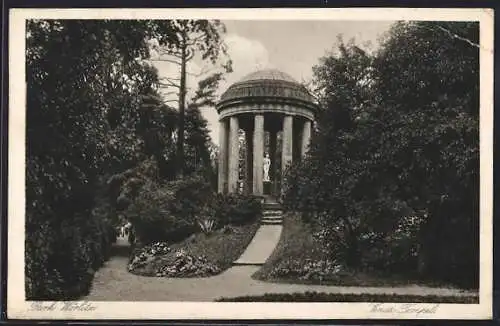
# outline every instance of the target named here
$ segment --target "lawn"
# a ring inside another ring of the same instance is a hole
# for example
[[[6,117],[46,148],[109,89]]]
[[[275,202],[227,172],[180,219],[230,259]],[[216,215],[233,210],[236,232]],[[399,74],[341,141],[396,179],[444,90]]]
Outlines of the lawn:
[[[478,304],[479,300],[478,296],[463,296],[459,297],[453,296],[441,296],[423,295],[419,296],[411,295],[379,294],[375,295],[371,294],[341,294],[333,293],[311,292],[300,293],[280,294],[269,293],[259,296],[244,296],[232,298],[221,298],[215,301],[222,302],[380,302],[403,303],[450,303],[473,304]]]
[[[387,286],[420,285],[439,287],[452,287],[452,286],[432,281],[411,279],[407,276],[370,273],[350,270],[344,267],[337,269],[325,263],[326,257],[319,244],[313,239],[311,227],[301,221],[300,217],[294,214],[288,213],[284,215],[282,235],[276,248],[263,267],[252,276],[254,279],[271,282],[280,283],[309,284],[354,286]],[[306,271],[305,265],[311,267]]]
[[[320,259],[324,258],[324,254],[318,247],[313,238],[311,228],[301,222],[299,217],[293,215],[289,213],[283,215],[283,228],[280,239],[276,248],[261,269],[253,275],[253,278],[266,281],[287,281],[284,279],[276,279],[270,275],[276,267],[284,265],[288,260],[303,261],[312,257],[316,257]],[[287,280],[293,283],[297,283],[293,280]]]
[[[180,255],[194,261],[190,270],[184,273],[180,272],[174,276],[181,277],[204,277],[217,274],[229,268],[232,264],[244,251],[254,236],[259,226],[258,222],[239,226],[231,226],[216,230],[209,234],[200,233],[196,233],[181,242],[170,244],[168,253],[156,256],[146,264],[131,271],[134,274],[146,276],[159,276],[158,271],[175,265],[179,266],[179,257]],[[211,268],[203,269],[207,266],[211,266]],[[187,265],[183,261],[181,265]]]

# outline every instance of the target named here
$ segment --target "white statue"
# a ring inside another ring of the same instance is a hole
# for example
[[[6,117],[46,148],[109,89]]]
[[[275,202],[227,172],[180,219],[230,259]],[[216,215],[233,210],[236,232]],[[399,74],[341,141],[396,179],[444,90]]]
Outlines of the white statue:
[[[264,173],[264,180],[262,180],[267,182],[270,181],[269,174],[269,172],[271,161],[269,157],[269,154],[266,153],[266,154],[263,161]]]

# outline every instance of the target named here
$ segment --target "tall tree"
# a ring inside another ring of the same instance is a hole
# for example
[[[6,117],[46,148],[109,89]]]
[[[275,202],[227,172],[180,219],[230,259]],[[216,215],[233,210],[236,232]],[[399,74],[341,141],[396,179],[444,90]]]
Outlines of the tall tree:
[[[478,23],[403,22],[395,24],[373,58],[368,57],[353,46],[348,46],[333,57],[324,58],[315,69],[315,75],[325,113],[318,117],[319,131],[312,140],[310,156],[292,170],[286,197],[288,205],[306,212],[318,212],[318,218],[313,220],[325,224],[327,232],[327,244],[334,244],[333,254],[347,252],[347,264],[357,266],[369,260],[369,268],[378,267],[420,272],[420,276],[429,276],[469,285],[478,284],[478,254],[479,125],[478,121],[479,95],[479,49],[477,45],[479,32]],[[338,117],[334,104],[346,110],[347,126],[329,127],[332,117]],[[407,227],[408,220],[416,225],[416,230]]]
[[[211,161],[211,156],[210,147],[211,141],[208,128],[208,123],[201,113],[201,109],[213,108],[216,103],[216,92],[223,73],[217,72],[207,76],[198,82],[198,87],[193,97],[189,102],[186,117],[186,129],[185,135],[187,148],[186,153],[188,156],[185,166],[187,169],[187,173],[203,169],[211,178],[214,173]]]
[[[154,37],[160,38],[162,44],[173,41],[169,26],[152,21],[88,20],[31,20],[27,22],[26,48],[27,82],[27,132],[26,289],[28,298],[62,299],[76,295],[88,278],[87,271],[99,264],[109,243],[107,216],[97,216],[93,209],[100,176],[128,166],[141,159],[143,143],[137,135],[139,97],[140,87],[151,87],[151,75],[143,66],[142,59],[148,56],[148,46],[145,40]]]
[[[187,79],[190,72],[187,65],[194,59],[198,58],[202,61],[208,61],[214,66],[220,57],[226,54],[226,49],[221,36],[225,31],[225,26],[218,20],[174,20],[169,23],[174,25],[176,29],[176,35],[178,42],[173,46],[160,47],[158,61],[163,61],[178,66],[179,72],[177,76],[164,78],[162,82],[164,87],[168,89],[175,89],[174,93],[177,97],[179,116],[176,161],[177,159],[176,172],[180,178],[183,174],[184,162],[185,116],[187,88]],[[227,61],[222,64],[222,68],[229,72],[231,68],[231,62]],[[211,69],[203,69],[195,74],[197,78],[211,71]],[[167,94],[172,94],[172,92],[167,92]]]
[[[186,114],[186,125],[185,132],[186,136],[185,140],[186,144],[185,153],[186,151],[185,170],[186,175],[202,169],[210,168],[211,163],[210,160],[209,144],[210,140],[209,131],[207,127],[208,122],[206,120],[201,114],[200,110],[197,106],[189,105]]]
[[[175,163],[175,152],[171,149],[175,147],[175,139],[174,134],[177,127],[178,117],[178,112],[164,103],[159,93],[151,89],[149,92],[143,95],[140,110],[140,134],[144,143],[144,151],[146,156],[153,156],[158,167],[160,179],[174,179],[176,175],[172,173],[172,167]]]
[[[477,284],[478,276],[479,214],[479,71],[479,27],[477,22],[415,22],[396,24],[391,30],[375,62],[378,88],[382,99],[379,118],[392,121],[379,141],[383,147],[382,158],[393,165],[398,171],[397,190],[398,196],[413,208],[427,211],[427,216],[422,230],[421,270],[428,274],[449,277],[451,271],[461,278],[461,282]]]
[[[313,73],[312,90],[320,104],[320,114],[327,115],[319,119],[319,121],[329,121],[323,126],[319,128],[333,128],[336,130],[348,130],[352,128],[356,115],[356,111],[369,104],[375,94],[373,87],[373,70],[372,66],[373,56],[364,49],[361,48],[352,40],[346,43],[339,35],[337,41],[337,47],[327,55],[321,58],[319,63],[313,67]]]

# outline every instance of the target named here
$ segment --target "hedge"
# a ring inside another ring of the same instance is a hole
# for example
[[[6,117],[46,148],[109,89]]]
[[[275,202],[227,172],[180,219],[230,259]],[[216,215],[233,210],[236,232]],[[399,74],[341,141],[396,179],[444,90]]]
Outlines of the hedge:
[[[406,303],[451,303],[474,304],[478,304],[479,300],[478,296],[446,296],[424,295],[408,295],[386,294],[346,294],[315,292],[305,292],[301,293],[297,292],[295,293],[287,293],[283,294],[275,293],[267,293],[262,295],[252,296],[243,296],[232,298],[220,298],[215,301],[220,302],[383,302]]]

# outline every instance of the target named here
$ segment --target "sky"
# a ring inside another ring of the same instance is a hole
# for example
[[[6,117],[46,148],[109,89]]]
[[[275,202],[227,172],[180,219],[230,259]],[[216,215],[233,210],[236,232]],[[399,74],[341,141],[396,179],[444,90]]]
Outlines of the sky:
[[[229,86],[251,72],[262,69],[271,68],[278,69],[290,75],[299,82],[306,82],[312,79],[312,67],[318,63],[319,59],[334,48],[339,34],[347,41],[354,37],[357,44],[367,48],[376,49],[379,39],[389,28],[393,21],[266,21],[244,20],[229,20],[223,22],[227,29],[224,40],[228,48],[228,53],[232,61],[233,72],[225,75],[225,79],[220,84],[218,95],[222,94]],[[215,108],[202,108],[202,114],[207,119],[213,143],[218,144],[218,115]],[[156,62],[160,77],[169,76],[178,73],[177,68],[166,62]],[[193,60],[187,69],[194,73],[201,71],[203,66],[201,60]],[[192,91],[197,85],[197,77],[188,75],[188,85]]]

